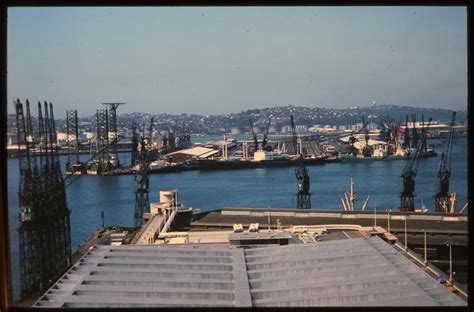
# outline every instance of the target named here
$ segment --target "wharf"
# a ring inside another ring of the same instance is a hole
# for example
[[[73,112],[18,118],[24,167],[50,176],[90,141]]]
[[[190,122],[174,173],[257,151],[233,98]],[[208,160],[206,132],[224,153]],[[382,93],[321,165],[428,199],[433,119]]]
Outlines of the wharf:
[[[372,226],[377,225],[387,229],[390,222],[390,232],[396,235],[404,232],[406,222],[408,235],[421,237],[425,230],[434,244],[437,240],[441,245],[447,236],[459,245],[467,246],[468,222],[467,215],[458,214],[403,212],[379,212],[375,215],[373,212],[324,210],[311,210],[263,208],[223,208],[219,210],[194,214],[192,228],[217,228],[221,229],[230,228],[236,223],[240,223],[247,228],[251,223],[259,223],[262,228],[276,228],[278,224],[284,227],[300,225],[347,224],[351,224],[363,226]]]
[[[423,255],[425,249],[424,245],[426,232],[426,247],[429,262],[448,274],[449,270],[450,246],[452,246],[454,271],[456,280],[463,285],[467,285],[468,229],[468,215],[459,214],[408,212],[393,212],[389,213],[380,211],[375,214],[371,212],[353,211],[341,211],[255,208],[224,208],[220,210],[195,214],[191,226],[195,230],[204,230],[231,229],[235,223],[243,225],[244,229],[248,228],[251,223],[259,223],[261,229],[276,229],[280,227],[287,228],[292,226],[305,225],[328,226],[326,228],[356,226],[381,228],[390,233],[391,241],[395,240],[402,244],[406,243],[409,248]]]

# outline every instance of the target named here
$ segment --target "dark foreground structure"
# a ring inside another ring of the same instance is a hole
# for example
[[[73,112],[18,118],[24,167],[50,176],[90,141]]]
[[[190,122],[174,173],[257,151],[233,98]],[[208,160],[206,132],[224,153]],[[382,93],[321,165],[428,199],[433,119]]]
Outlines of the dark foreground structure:
[[[20,178],[19,195],[20,211],[19,215],[20,219],[19,235],[20,251],[20,283],[22,300],[46,289],[70,266],[71,248],[69,209],[68,210],[65,188],[56,147],[56,132],[52,104],[44,102],[44,120],[42,113],[42,105],[38,101],[38,111],[39,129],[36,133],[32,126],[29,102],[26,100],[26,115],[21,101],[15,101],[18,142],[23,157],[19,158]],[[31,152],[35,147],[42,152],[42,157],[31,157]]]

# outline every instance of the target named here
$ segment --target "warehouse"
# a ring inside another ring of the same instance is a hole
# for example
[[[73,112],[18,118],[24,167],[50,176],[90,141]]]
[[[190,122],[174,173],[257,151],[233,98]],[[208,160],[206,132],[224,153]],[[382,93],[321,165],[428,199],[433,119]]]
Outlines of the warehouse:
[[[247,249],[231,248],[229,244],[138,245],[106,246],[95,246],[80,260],[35,303],[34,307],[159,307],[163,306],[186,307],[263,307],[298,306],[466,306],[465,302],[447,289],[401,253],[377,236],[360,238],[325,241],[314,244],[295,244]]]
[[[203,159],[212,157],[220,153],[218,150],[213,149],[200,146],[197,146],[192,148],[180,150],[164,155],[167,161],[177,163],[182,163],[188,160],[195,159]]]

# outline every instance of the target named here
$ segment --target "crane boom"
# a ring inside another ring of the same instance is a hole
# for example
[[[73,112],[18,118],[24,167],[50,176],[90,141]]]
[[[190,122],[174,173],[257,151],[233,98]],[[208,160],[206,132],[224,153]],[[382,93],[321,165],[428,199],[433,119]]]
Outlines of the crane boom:
[[[250,127],[253,137],[255,147],[255,151],[256,149],[257,151],[259,146],[257,137],[254,131],[253,125],[251,120],[249,117],[249,121]]]
[[[268,135],[271,122],[271,117],[269,117],[269,121],[266,128],[262,142],[262,149],[265,149],[268,142]]]
[[[292,135],[292,143],[293,155],[298,155],[298,149],[297,144],[298,138],[296,132],[296,127],[294,122],[294,118],[293,115],[290,115],[290,120]]]
[[[299,156],[298,166],[295,169],[295,175],[297,179],[297,187],[298,191],[297,196],[297,209],[311,209],[310,191],[310,178],[308,174],[308,171],[304,163],[303,155],[301,153]]]
[[[450,129],[446,145],[445,150],[441,155],[440,162],[437,169],[436,192],[435,198],[436,202],[436,211],[447,212],[449,204],[449,181],[451,173],[451,158],[453,141],[455,120],[456,113],[453,111]]]
[[[414,211],[415,184],[415,180],[417,173],[420,151],[426,138],[427,131],[426,131],[419,142],[413,156],[412,154],[409,159],[407,159],[405,166],[400,177],[401,196],[400,194],[401,201],[399,209],[401,211]],[[433,119],[429,118],[428,123],[426,130],[428,130],[432,120]]]

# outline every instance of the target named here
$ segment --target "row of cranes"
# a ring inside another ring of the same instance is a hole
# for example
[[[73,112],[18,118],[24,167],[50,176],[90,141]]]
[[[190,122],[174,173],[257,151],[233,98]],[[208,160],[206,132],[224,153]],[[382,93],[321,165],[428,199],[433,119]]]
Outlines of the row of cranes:
[[[269,120],[264,134],[261,143],[259,143],[257,136],[254,130],[253,124],[251,118],[249,118],[249,123],[253,139],[254,144],[254,148],[253,152],[257,151],[258,150],[271,151],[274,149],[269,145],[268,144],[268,135],[271,123],[271,117],[269,117]]]
[[[399,211],[415,211],[415,182],[420,158],[430,153],[435,156],[436,154],[427,149],[427,142],[428,132],[432,121],[431,117],[426,124],[422,115],[421,129],[418,131],[415,126],[416,122],[416,115],[411,116],[413,126],[410,130],[408,123],[409,118],[407,114],[404,128],[402,133],[401,121],[397,124],[390,124],[386,119],[382,125],[381,139],[387,141],[387,145],[393,142],[398,146],[409,151],[400,177],[400,202]],[[455,119],[456,113],[453,111],[451,120],[449,133],[446,142],[445,148],[441,155],[440,161],[436,171],[435,194],[435,210],[438,212],[454,212],[455,193],[449,193],[449,180],[451,173],[451,161],[454,133]],[[362,116],[363,126],[357,133],[353,132],[348,142],[351,147],[352,152],[354,152],[353,145],[357,140],[354,134],[364,134],[365,145],[362,153],[364,157],[371,157],[372,153],[369,149],[369,132],[367,128],[367,124]],[[351,200],[347,199],[347,194],[345,194],[346,198],[341,199],[344,210],[353,210],[352,179],[351,180]],[[401,135],[403,140],[398,140]],[[363,206],[365,209],[366,201]],[[462,209],[466,208],[467,204]]]
[[[90,174],[94,175],[109,174],[117,169],[122,169],[126,167],[125,164],[121,164],[118,155],[118,147],[119,141],[124,138],[118,133],[117,124],[117,108],[126,103],[101,103],[108,107],[104,109],[98,109],[96,112],[96,140],[90,142],[91,146],[91,159],[85,162],[79,161],[79,152],[80,148],[77,110],[70,110],[66,111],[66,116],[68,151],[68,160],[66,164],[66,174],[71,175]],[[190,135],[185,126],[172,125],[163,135],[160,131],[153,131],[146,140],[149,150],[149,158],[152,160],[157,159],[163,153],[171,152],[176,150],[189,147],[191,143]],[[131,167],[136,166],[140,149],[140,145],[138,141],[138,127],[136,123],[132,123],[131,154]],[[154,144],[155,134],[159,137],[160,145]],[[93,153],[93,143],[95,143],[95,150]],[[143,125],[142,133],[146,132]],[[150,126],[153,127],[153,119]]]
[[[441,159],[436,172],[435,195],[435,210],[438,212],[454,212],[454,205],[455,193],[449,194],[449,180],[451,173],[451,160],[455,121],[456,112],[453,112],[451,121],[449,134],[444,151],[441,155]],[[415,205],[414,201],[415,193],[415,183],[420,155],[426,147],[427,131],[433,119],[429,118],[427,127],[422,129],[420,139],[411,141],[417,143],[416,149],[409,159],[406,162],[400,177],[400,185],[401,189],[400,198],[400,211],[415,211]],[[451,208],[449,204],[451,201]]]
[[[400,157],[412,152],[417,148],[420,137],[424,135],[427,131],[427,125],[424,120],[424,116],[422,115],[421,127],[420,131],[416,129],[416,115],[412,115],[412,127],[410,130],[408,123],[408,116],[407,114],[405,126],[401,126],[402,122],[394,123],[387,118],[381,119],[378,134],[373,134],[368,128],[369,124],[362,115],[362,127],[357,131],[352,131],[347,140],[350,155],[366,158],[373,157],[379,157],[383,155],[374,150],[374,146],[380,144],[386,145],[383,154],[389,157],[394,156]],[[421,146],[421,155],[426,156],[436,156],[435,152],[427,148],[426,139]],[[370,143],[371,136],[377,135],[377,140]],[[356,142],[359,146],[356,147]],[[358,143],[363,142],[363,144]]]
[[[419,135],[414,125],[410,135],[408,125],[408,115],[404,133],[404,143],[407,148],[413,148],[406,161],[400,177],[400,211],[415,211],[415,180],[417,173],[420,155],[427,152],[427,139],[428,131],[433,119],[429,118],[426,125],[424,121],[424,116],[422,116],[422,126]],[[440,161],[436,172],[435,195],[435,210],[438,212],[454,212],[455,193],[449,194],[449,180],[451,173],[451,161],[455,121],[456,112],[453,112],[451,121],[449,134],[446,143],[445,150],[442,152]],[[297,150],[297,146],[298,138],[295,130],[295,126],[293,116],[290,116],[290,120],[292,132],[292,136],[291,140],[294,154],[299,154],[299,159],[298,166],[295,170],[297,181],[298,190],[297,197],[297,208],[302,209],[311,208],[310,195],[309,189],[310,183],[308,172],[304,164],[303,154]],[[349,197],[345,193],[345,200],[341,199],[345,210],[354,210],[354,198],[352,190],[353,183],[351,177],[351,191]],[[369,138],[367,124],[363,117],[363,125],[362,130],[366,144],[367,150],[362,151],[365,157],[369,157],[370,153],[368,142]],[[390,127],[386,126],[386,131],[388,139],[392,138],[397,136],[397,127]],[[367,197],[362,206],[364,210],[370,198],[371,197]],[[413,126],[416,122],[416,116],[412,114]],[[466,205],[461,209],[463,210],[468,206]]]

